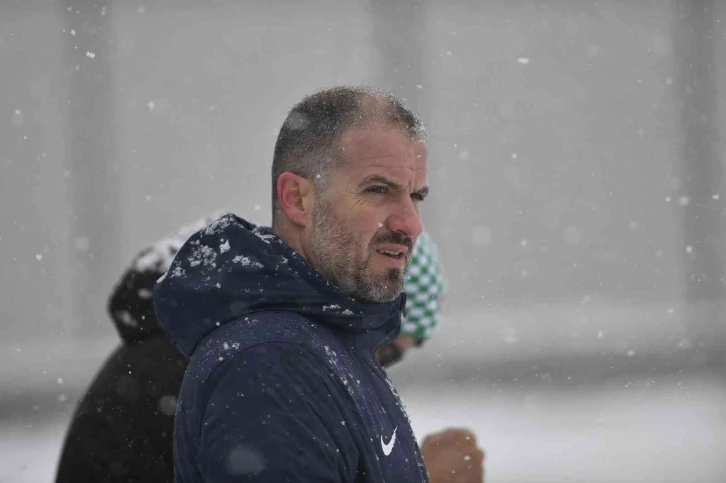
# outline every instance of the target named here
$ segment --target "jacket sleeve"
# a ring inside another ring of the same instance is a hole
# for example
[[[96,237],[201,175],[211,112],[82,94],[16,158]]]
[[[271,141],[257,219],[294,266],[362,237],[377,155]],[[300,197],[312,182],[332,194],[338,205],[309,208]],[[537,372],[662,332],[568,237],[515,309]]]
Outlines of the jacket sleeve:
[[[248,482],[252,483],[311,482],[343,483],[354,480],[358,456],[357,450],[341,412],[340,404],[345,404],[344,396],[321,361],[300,346],[283,343],[267,343],[246,349],[222,364],[204,384],[209,384],[209,397],[202,422],[197,464],[203,481],[209,483]]]

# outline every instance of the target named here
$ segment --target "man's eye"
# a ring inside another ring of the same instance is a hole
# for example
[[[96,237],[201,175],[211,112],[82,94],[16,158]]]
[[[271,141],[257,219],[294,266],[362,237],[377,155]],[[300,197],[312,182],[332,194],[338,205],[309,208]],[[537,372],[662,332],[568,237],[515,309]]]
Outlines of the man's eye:
[[[422,201],[424,200],[424,196],[419,193],[413,193],[410,197],[416,201]]]
[[[378,194],[383,194],[387,193],[388,188],[385,186],[374,186],[367,189],[365,190],[368,192]]]

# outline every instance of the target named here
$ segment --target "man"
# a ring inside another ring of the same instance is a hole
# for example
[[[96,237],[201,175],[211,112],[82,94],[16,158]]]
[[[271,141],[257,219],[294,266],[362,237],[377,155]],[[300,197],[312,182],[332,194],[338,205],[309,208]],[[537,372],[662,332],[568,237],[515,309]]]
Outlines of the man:
[[[426,470],[408,419],[388,377],[373,358],[374,347],[393,341],[399,332],[404,274],[417,238],[421,234],[420,205],[427,193],[425,132],[419,120],[395,98],[365,89],[342,87],[310,95],[291,110],[278,136],[272,166],[273,208],[272,229],[255,226],[235,216],[225,215],[191,237],[180,250],[167,273],[154,287],[154,303],[160,324],[190,362],[182,384],[175,421],[175,477],[177,482],[309,482],[428,482]]]
[[[173,481],[172,433],[176,398],[188,361],[162,332],[157,323],[150,295],[156,281],[168,269],[172,259],[189,236],[220,216],[222,211],[180,228],[173,236],[165,237],[137,254],[114,288],[108,300],[108,312],[123,341],[102,367],[79,404],[67,433],[58,466],[56,483],[73,483],[79,481],[92,481],[98,483],[169,483]],[[434,242],[424,232],[416,244],[405,285],[407,315],[402,326],[401,335],[388,345],[380,347],[388,356],[378,357],[379,362],[385,366],[393,365],[407,349],[430,338],[438,324],[437,318],[444,287],[441,268]],[[461,475],[466,469],[454,450],[476,457],[480,450],[459,446],[467,441],[468,433],[460,430],[458,440],[439,441],[445,434],[451,434],[451,429],[428,437],[424,444],[423,453],[429,473],[445,475],[443,482],[451,482],[452,470]]]

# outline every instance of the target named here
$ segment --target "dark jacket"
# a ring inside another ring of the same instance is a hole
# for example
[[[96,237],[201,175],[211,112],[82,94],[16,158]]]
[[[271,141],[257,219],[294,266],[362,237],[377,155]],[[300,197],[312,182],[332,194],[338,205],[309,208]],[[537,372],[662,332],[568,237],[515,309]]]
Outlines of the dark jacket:
[[[159,280],[154,290],[154,302],[159,323],[190,362],[179,394],[174,437],[176,483],[207,482],[417,482],[427,481],[426,471],[407,416],[384,370],[374,359],[374,347],[394,339],[399,334],[403,295],[390,304],[364,304],[354,301],[325,280],[298,255],[268,229],[256,227],[233,215],[225,215],[191,237],[177,254],[166,276]]]
[[[102,366],[78,405],[67,432],[57,471],[56,483],[171,483],[173,479],[173,420],[177,397],[188,359],[180,353],[158,326],[153,306],[152,290],[158,278],[165,272],[178,250],[191,233],[210,222],[214,218],[206,218],[184,227],[174,236],[163,239],[139,253],[125,272],[110,296],[107,309],[122,341]]]
[[[125,326],[121,332],[134,332],[137,338],[124,340],[104,364],[77,408],[66,436],[57,474],[57,483],[99,482],[171,482],[173,419],[177,395],[187,362],[165,335],[153,331],[133,330]],[[120,320],[114,319],[117,325],[125,323]]]

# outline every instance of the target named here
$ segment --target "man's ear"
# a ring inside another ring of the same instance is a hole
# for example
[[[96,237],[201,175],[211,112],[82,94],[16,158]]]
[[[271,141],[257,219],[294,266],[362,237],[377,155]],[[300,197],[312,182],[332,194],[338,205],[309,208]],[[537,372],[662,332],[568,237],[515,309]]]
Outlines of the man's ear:
[[[300,226],[305,226],[310,222],[315,192],[313,184],[307,179],[290,172],[283,172],[279,177],[277,181],[277,191],[280,209],[287,219],[293,223]]]

